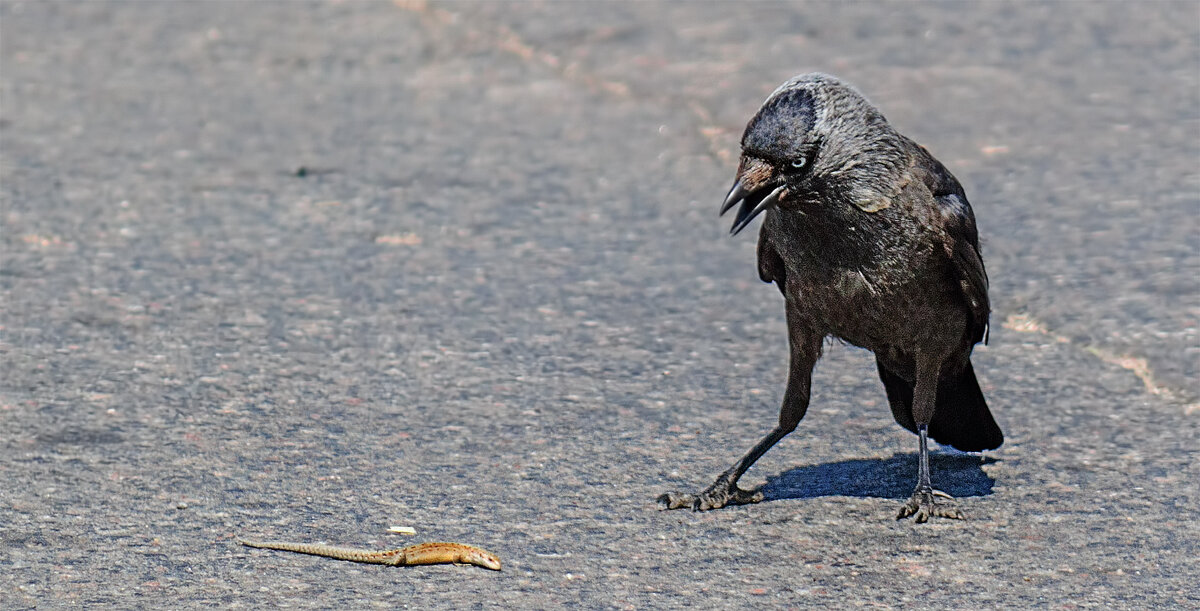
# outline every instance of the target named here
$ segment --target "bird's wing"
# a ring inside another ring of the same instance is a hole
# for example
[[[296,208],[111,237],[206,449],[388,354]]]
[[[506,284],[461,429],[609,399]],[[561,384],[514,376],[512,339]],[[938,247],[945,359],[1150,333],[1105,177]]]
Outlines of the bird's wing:
[[[973,342],[987,342],[990,307],[988,296],[988,280],[979,248],[977,228],[973,211],[959,182],[945,167],[921,146],[915,169],[932,194],[946,235],[944,246],[947,255],[951,260],[952,268],[958,279],[963,298],[971,313],[971,323],[969,331]]]

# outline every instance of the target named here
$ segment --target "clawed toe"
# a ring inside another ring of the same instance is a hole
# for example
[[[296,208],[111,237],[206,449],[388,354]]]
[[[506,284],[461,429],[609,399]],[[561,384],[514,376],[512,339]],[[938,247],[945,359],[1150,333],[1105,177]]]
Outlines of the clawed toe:
[[[953,499],[950,495],[940,491],[931,489],[918,489],[900,509],[897,515],[897,521],[915,515],[916,523],[925,523],[932,517],[938,517],[950,519],[965,519],[965,516],[956,505],[947,503],[939,503],[936,498]]]
[[[668,493],[658,496],[657,501],[664,504],[666,510],[690,508],[696,511],[706,511],[723,507],[729,505],[739,505],[757,503],[763,500],[764,496],[760,490],[744,490],[735,486],[719,485],[716,484],[698,495],[675,493]]]
[[[697,497],[693,505],[693,510],[704,511],[720,508],[729,505],[740,505],[758,503],[765,497],[760,490],[745,490],[735,487],[731,489],[713,490],[707,490]]]
[[[668,510],[687,508],[692,507],[696,501],[696,495],[677,493],[665,493],[656,498],[657,502],[664,504],[664,508]]]

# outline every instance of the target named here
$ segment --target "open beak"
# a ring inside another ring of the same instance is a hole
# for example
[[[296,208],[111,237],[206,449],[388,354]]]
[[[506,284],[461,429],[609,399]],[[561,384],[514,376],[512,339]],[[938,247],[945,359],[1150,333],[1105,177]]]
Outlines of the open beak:
[[[739,178],[730,191],[720,210],[721,216],[741,201],[741,205],[731,228],[731,234],[736,235],[748,225],[754,218],[765,210],[777,204],[780,197],[786,189],[785,185],[775,186],[771,184],[748,186],[745,179]]]

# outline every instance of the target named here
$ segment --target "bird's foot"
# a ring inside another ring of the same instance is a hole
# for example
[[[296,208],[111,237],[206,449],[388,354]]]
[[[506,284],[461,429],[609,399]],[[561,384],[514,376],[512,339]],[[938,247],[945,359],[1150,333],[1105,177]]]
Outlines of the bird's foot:
[[[932,517],[939,517],[951,519],[965,519],[965,515],[952,503],[943,504],[937,502],[936,498],[953,499],[949,494],[930,488],[917,488],[906,503],[901,507],[896,519],[900,520],[914,515],[917,523],[925,523]]]
[[[696,511],[704,511],[721,508],[727,505],[739,505],[757,503],[763,500],[764,496],[761,490],[744,490],[722,477],[717,480],[714,484],[699,494],[675,493],[666,493],[659,496],[657,501],[663,503],[668,510],[686,508],[690,508]]]

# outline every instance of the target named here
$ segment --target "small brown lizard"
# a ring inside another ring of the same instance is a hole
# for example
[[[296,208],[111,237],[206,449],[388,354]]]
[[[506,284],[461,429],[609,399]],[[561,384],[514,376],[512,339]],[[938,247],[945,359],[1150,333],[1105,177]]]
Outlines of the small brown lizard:
[[[459,543],[429,542],[391,550],[368,550],[333,546],[321,544],[310,544],[287,542],[261,542],[242,539],[241,544],[251,547],[295,552],[355,562],[396,566],[425,565],[449,563],[470,564],[497,571],[501,570],[501,562],[497,556],[480,548]]]

